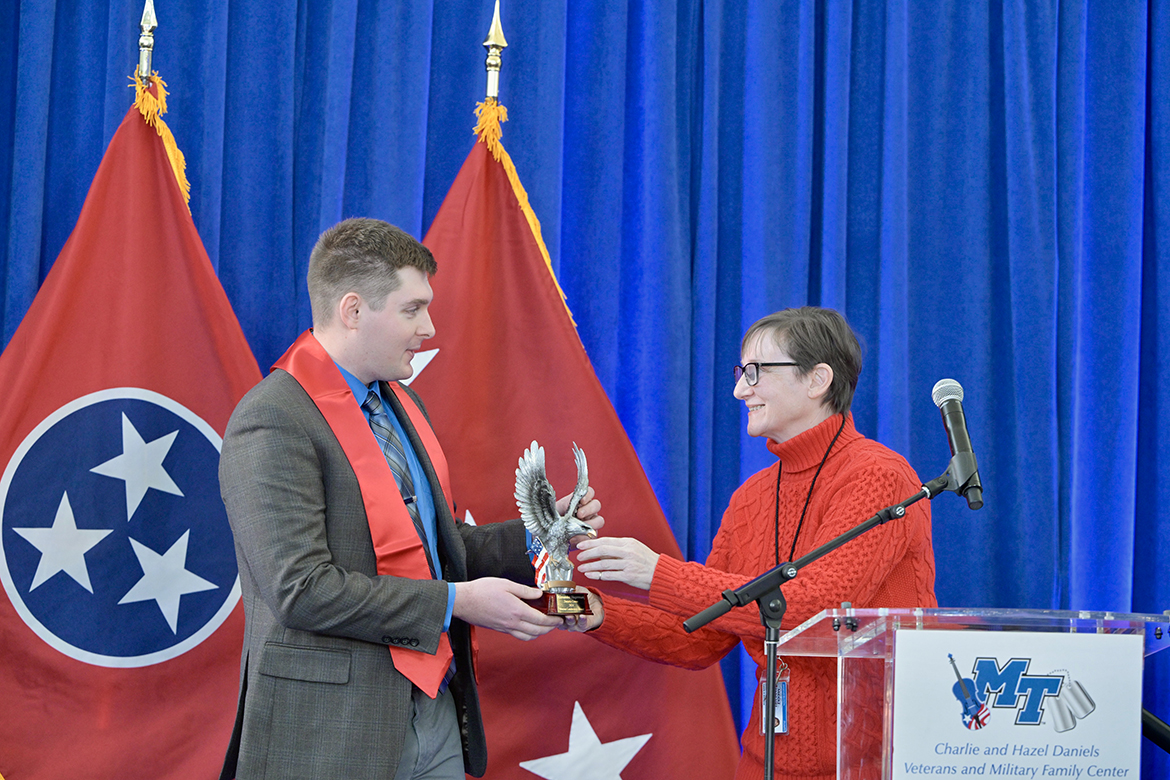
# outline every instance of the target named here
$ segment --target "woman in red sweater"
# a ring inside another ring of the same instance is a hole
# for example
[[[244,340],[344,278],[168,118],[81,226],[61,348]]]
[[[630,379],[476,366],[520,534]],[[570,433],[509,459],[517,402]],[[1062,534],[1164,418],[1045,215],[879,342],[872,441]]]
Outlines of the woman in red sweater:
[[[651,660],[697,670],[715,663],[741,642],[758,666],[757,678],[762,680],[765,664],[761,618],[755,608],[735,609],[691,635],[682,630],[682,621],[720,599],[723,590],[738,587],[782,562],[797,559],[885,508],[918,492],[922,483],[903,457],[856,432],[849,410],[861,367],[861,350],[854,332],[838,312],[806,306],[777,312],[751,325],[743,339],[734,394],[747,405],[749,435],[763,437],[778,462],[753,475],[733,494],[705,565],[659,555],[634,538],[601,538],[580,543],[579,570],[590,579],[619,581],[649,591],[648,604],[590,593],[593,616],[580,628],[602,642]],[[791,629],[822,610],[849,601],[856,607],[935,607],[935,573],[928,501],[914,504],[902,521],[884,524],[813,563],[783,587],[788,607],[782,628]],[[808,780],[835,777],[836,731],[836,670],[834,658],[781,658],[789,673],[788,731],[775,737],[775,777]],[[743,755],[735,778],[764,778],[761,691],[757,689],[752,714],[741,738]],[[877,735],[850,734],[849,739],[875,740]]]

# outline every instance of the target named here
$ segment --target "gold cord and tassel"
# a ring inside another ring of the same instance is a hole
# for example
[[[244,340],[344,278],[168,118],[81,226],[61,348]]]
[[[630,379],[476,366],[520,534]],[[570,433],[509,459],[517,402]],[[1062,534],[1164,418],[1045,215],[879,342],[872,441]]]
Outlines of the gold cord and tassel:
[[[521,209],[529,225],[558,293],[572,320],[572,315],[567,305],[566,298],[553,270],[549,253],[542,238],[540,223],[531,206],[526,192],[520,180],[512,160],[504,148],[501,141],[502,136],[501,123],[507,121],[507,109],[494,98],[488,97],[483,103],[477,103],[475,111],[477,122],[474,130],[479,141],[486,145],[493,158],[502,165],[507,175]]]
[[[149,84],[145,84],[135,71],[133,86],[136,92],[135,105],[139,110],[148,125],[155,129],[162,140],[173,171],[185,201],[189,208],[190,192],[190,184],[185,174],[186,165],[184,156],[177,146],[173,134],[161,117],[167,111],[165,82],[154,72],[150,77]],[[153,93],[149,88],[150,84],[156,88]]]

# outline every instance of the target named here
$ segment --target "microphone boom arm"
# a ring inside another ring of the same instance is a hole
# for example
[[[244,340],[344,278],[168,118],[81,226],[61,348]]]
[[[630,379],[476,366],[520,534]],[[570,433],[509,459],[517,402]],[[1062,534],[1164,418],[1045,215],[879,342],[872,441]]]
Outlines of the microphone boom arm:
[[[872,517],[794,561],[781,564],[736,589],[730,589],[723,591],[721,600],[683,622],[684,630],[691,633],[734,608],[759,600],[777,590],[784,583],[796,577],[799,570],[875,527],[891,520],[903,517],[907,508],[923,498],[933,499],[947,487],[948,473],[928,483],[917,493],[904,501],[881,510]]]

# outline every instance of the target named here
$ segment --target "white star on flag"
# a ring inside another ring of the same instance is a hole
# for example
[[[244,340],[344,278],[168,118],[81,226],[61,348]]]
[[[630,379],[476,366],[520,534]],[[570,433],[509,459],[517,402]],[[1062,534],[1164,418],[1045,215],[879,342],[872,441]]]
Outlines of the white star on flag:
[[[415,353],[411,360],[412,373],[411,376],[401,381],[403,385],[408,385],[416,378],[438,353],[438,349],[419,351]]]
[[[16,528],[12,529],[27,540],[42,553],[41,557],[30,588],[30,592],[62,570],[89,592],[93,591],[84,555],[112,531],[96,529],[78,529],[66,491],[63,496],[51,527]]]
[[[574,710],[569,738],[568,752],[543,758],[521,762],[519,766],[547,780],[621,780],[620,773],[652,736],[652,733],[601,743],[578,702],[574,702]]]
[[[160,555],[131,537],[130,542],[144,572],[143,576],[118,603],[123,604],[154,599],[172,631],[177,634],[177,621],[180,597],[185,594],[214,589],[218,586],[187,570],[185,564],[190,530],[187,530],[166,553]]]
[[[93,473],[124,480],[127,506],[127,521],[131,519],[148,489],[153,488],[176,495],[184,495],[162,465],[177,435],[177,430],[146,443],[124,412],[122,418],[122,439],[123,453],[91,469]]]

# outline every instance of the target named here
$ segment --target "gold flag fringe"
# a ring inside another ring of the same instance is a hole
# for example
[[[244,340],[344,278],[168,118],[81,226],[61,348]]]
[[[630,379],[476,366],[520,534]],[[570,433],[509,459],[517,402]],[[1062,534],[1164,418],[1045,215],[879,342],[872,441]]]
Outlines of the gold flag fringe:
[[[151,74],[148,85],[142,82],[136,70],[133,79],[136,93],[135,104],[149,126],[155,129],[162,141],[178,184],[189,209],[190,191],[190,184],[185,174],[185,158],[175,141],[173,134],[160,116],[167,112],[165,83],[156,72]],[[155,86],[155,94],[148,89],[151,83]]]
[[[477,103],[475,113],[477,120],[475,131],[479,142],[485,143],[494,159],[502,165],[505,170],[521,209],[529,225],[554,284],[574,327],[576,327],[564,293],[553,270],[550,256],[543,240],[540,223],[531,206],[526,192],[510,157],[504,148],[501,141],[502,136],[501,123],[507,121],[507,109],[494,98],[488,98],[482,103]]]

